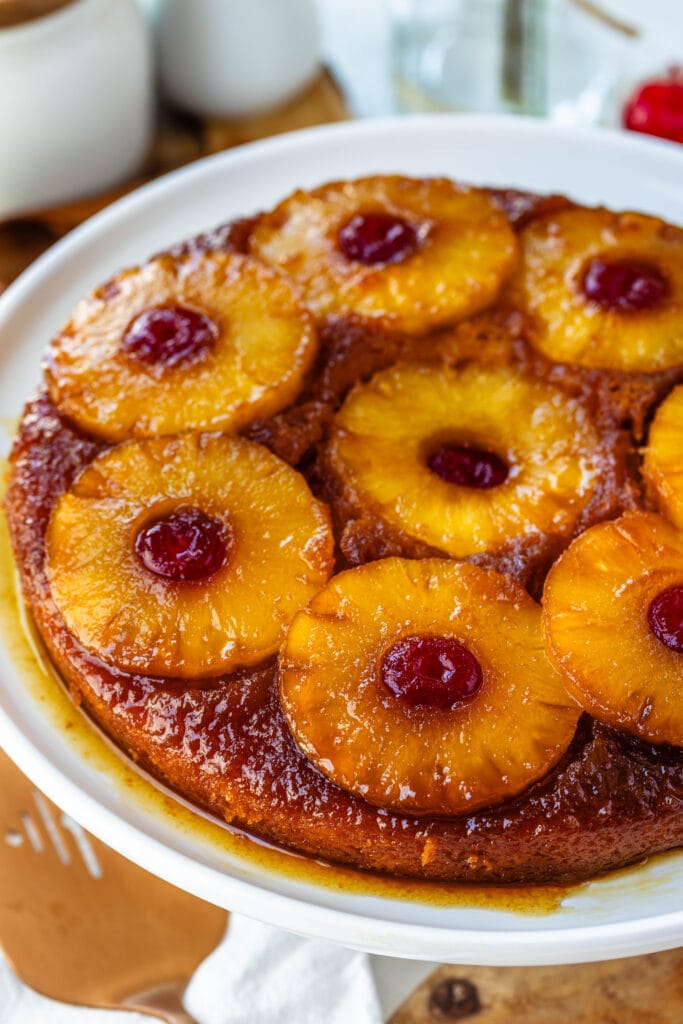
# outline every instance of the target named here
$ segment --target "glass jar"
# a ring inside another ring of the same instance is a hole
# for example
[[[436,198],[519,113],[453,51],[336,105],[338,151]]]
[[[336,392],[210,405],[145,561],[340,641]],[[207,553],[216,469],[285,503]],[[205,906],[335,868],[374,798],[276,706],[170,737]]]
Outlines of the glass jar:
[[[616,84],[619,52],[624,38],[611,26],[574,0],[392,0],[391,59],[395,101],[399,111],[460,111],[520,113],[547,117],[567,123],[594,123],[603,119],[612,99]]]

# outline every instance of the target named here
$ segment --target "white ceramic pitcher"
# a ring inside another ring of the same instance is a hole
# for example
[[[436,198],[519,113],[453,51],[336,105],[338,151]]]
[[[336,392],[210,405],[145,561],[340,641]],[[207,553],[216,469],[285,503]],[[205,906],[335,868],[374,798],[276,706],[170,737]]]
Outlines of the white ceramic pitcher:
[[[248,116],[285,101],[302,88],[315,72],[319,59],[319,33],[314,0],[160,0],[157,11],[162,85],[167,96],[182,107],[200,115],[220,117]]]
[[[43,17],[0,30],[0,220],[105,190],[134,174],[152,141],[153,77],[151,45],[147,25],[136,0],[75,0],[71,3]]]

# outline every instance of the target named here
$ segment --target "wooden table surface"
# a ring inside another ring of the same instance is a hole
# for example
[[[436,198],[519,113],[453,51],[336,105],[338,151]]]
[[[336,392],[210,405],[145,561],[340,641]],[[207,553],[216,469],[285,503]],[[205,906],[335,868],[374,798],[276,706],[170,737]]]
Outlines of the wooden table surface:
[[[683,950],[675,950],[647,956],[594,964],[536,968],[441,967],[426,980],[391,1018],[389,1024],[444,1024],[455,1021],[466,1021],[472,1024],[683,1024]]]
[[[390,1024],[434,1024],[465,1020],[477,1024],[683,1024],[683,952],[678,950],[632,959],[581,966],[537,968],[492,968],[443,966],[430,976],[392,1017]],[[247,121],[205,122],[172,111],[162,111],[156,143],[141,176],[110,193],[76,201],[55,209],[43,210],[0,225],[0,291],[57,239],[122,195],[146,181],[201,157],[248,141],[312,125],[343,120],[349,116],[344,101],[330,73],[324,70],[308,89],[288,105],[268,115]]]

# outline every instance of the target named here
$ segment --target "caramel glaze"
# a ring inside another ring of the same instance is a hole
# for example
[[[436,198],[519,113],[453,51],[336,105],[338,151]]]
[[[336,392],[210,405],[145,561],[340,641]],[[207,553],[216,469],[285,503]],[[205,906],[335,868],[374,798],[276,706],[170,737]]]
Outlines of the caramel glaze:
[[[45,572],[45,532],[54,501],[104,445],[80,434],[42,394],[27,406],[14,447],[6,509],[25,597],[46,644],[73,697],[133,759],[177,791],[259,837],[335,862],[407,877],[448,881],[505,882],[577,881],[683,843],[683,750],[645,745],[583,716],[571,749],[551,773],[513,801],[458,818],[406,817],[379,809],[347,794],[318,773],[296,749],[277,701],[277,663],[198,684],[122,673],[86,652],[70,634],[52,600]],[[653,408],[683,372],[651,375],[610,374],[550,364],[530,351],[519,315],[504,308],[428,339],[405,338],[354,322],[323,324],[320,358],[298,403],[269,420],[252,425],[246,433],[304,471],[316,490],[332,501],[341,566],[397,551],[414,557],[425,553],[408,538],[393,534],[354,503],[325,468],[324,440],[331,417],[351,385],[401,358],[441,358],[456,363],[474,354],[515,363],[552,381],[587,402],[605,447],[605,479],[579,528],[641,503],[635,445],[642,437]],[[568,539],[536,538],[537,551],[508,551],[495,556],[493,564],[520,577],[537,594],[547,565]],[[247,249],[251,221],[239,221],[176,247],[189,258],[210,248]],[[495,197],[518,224],[567,202],[559,197],[536,198],[513,192],[497,192]]]

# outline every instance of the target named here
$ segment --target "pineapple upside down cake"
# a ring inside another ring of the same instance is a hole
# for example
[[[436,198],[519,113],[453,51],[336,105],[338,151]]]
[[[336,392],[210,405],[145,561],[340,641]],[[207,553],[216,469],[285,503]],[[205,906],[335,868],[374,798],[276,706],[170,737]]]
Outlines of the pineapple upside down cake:
[[[70,694],[132,758],[182,795],[262,839],[353,867],[424,879],[505,882],[578,880],[683,843],[683,230],[650,216],[581,207],[563,198],[461,186],[449,180],[378,176],[296,192],[271,211],[226,225],[121,272],[83,300],[47,349],[43,389],[28,403],[14,444],[6,508],[25,600]]]

